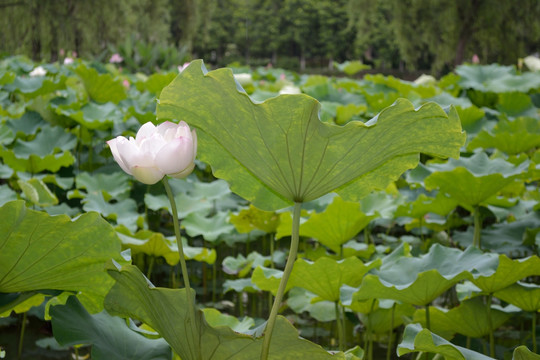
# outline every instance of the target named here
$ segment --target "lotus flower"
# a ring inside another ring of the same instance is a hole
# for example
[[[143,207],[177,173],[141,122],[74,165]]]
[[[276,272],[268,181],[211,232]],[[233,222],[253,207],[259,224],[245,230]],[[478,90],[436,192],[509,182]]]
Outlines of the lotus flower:
[[[135,138],[131,137],[128,139],[122,136],[117,137],[107,142],[116,161],[124,171],[143,183],[148,184],[153,184],[159,181],[166,175],[176,178],[185,178],[193,171],[197,148],[197,139],[195,130],[190,131],[189,127],[183,120],[178,124],[168,121],[156,126],[149,122],[143,125],[138,131]]]
[[[47,70],[45,70],[42,66],[38,66],[32,70],[29,74],[29,76],[34,77],[40,76],[44,76],[47,74]]]
[[[123,57],[118,54],[119,53],[114,53],[111,57],[109,61],[111,63],[121,63],[123,61]]]

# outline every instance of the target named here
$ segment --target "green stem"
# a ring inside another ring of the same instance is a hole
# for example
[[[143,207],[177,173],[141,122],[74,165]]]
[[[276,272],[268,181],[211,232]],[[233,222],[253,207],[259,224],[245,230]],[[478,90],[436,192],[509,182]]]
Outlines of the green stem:
[[[345,335],[342,321],[341,320],[341,316],[338,302],[337,301],[333,304],[335,304],[335,312],[337,328],[338,333],[339,345],[339,350],[344,352],[345,348],[345,342],[344,335]]]
[[[146,276],[150,281],[150,277],[152,273],[155,261],[155,257],[150,255],[150,259]]]
[[[475,206],[473,211],[474,219],[474,229],[473,246],[478,247],[476,248],[481,248],[481,239],[482,221],[479,206]]]
[[[292,227],[291,242],[289,253],[286,265],[277,291],[266,327],[260,359],[264,360],[268,359],[270,344],[273,330],[277,316],[283,297],[288,280],[292,270],[297,254],[299,239],[300,212],[302,203],[296,202],[294,206]]]
[[[391,313],[391,321],[390,328],[388,345],[386,359],[389,360],[391,359],[392,339],[393,335],[394,321],[396,304],[398,303],[394,302]]]
[[[537,317],[537,313],[535,310],[532,315],[532,330],[531,328],[532,334],[532,339],[533,353],[537,353],[536,331],[536,323]]]
[[[199,333],[197,327],[196,320],[196,310],[194,302],[191,295],[191,290],[187,267],[184,255],[179,224],[178,214],[174,197],[166,176],[162,180],[171,205],[173,220],[174,231],[176,236],[180,262],[184,284],[186,291],[186,301],[189,309],[188,311],[189,319],[192,329],[192,335],[195,336]],[[193,345],[199,343],[193,339]],[[200,358],[200,350],[196,350]]]
[[[275,268],[274,259],[275,246],[274,242],[275,242],[274,236],[273,234],[269,234],[270,244],[270,250],[271,260],[271,264],[270,264],[272,269],[274,269]]]
[[[18,359],[21,359],[22,353],[23,344],[24,340],[24,335],[26,326],[27,316],[27,312],[24,312],[23,315],[21,329],[19,338],[18,351]]]
[[[425,307],[425,312],[426,324],[426,328],[429,330],[431,330],[430,325],[430,316],[429,305],[428,303]]]
[[[490,356],[493,357],[495,356],[495,347],[493,331],[493,327],[491,315],[491,307],[493,294],[491,292],[488,296],[487,301],[487,313],[489,333],[490,352]]]

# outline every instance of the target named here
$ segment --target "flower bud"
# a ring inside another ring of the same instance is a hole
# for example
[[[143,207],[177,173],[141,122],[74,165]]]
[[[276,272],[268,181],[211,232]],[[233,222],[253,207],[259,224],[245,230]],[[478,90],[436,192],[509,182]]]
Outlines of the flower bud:
[[[153,184],[159,181],[166,175],[177,178],[185,178],[193,171],[197,148],[197,139],[195,130],[190,131],[189,127],[183,120],[178,124],[167,121],[156,127],[150,122],[143,125],[137,133],[135,138],[131,137],[128,139],[122,136],[107,141],[115,160],[125,172],[133,176],[138,180],[146,184]]]

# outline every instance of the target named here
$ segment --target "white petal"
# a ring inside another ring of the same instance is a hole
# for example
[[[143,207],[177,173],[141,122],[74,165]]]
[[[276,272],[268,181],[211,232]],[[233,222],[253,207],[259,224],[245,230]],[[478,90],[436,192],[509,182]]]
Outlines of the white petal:
[[[156,183],[163,178],[164,174],[160,170],[155,167],[146,167],[136,166],[131,169],[132,173],[135,178],[139,181],[146,184],[151,185]]]
[[[193,170],[195,166],[195,165],[193,162],[190,166],[180,172],[172,174],[167,174],[170,176],[174,178],[178,178],[181,179],[187,177]]]
[[[176,129],[177,126],[178,125],[170,121],[166,121],[157,126],[157,131],[161,136],[166,137],[165,133],[166,134],[171,129]]]
[[[150,122],[148,122],[144,124],[139,129],[136,135],[137,144],[138,143],[139,143],[144,139],[150,137],[156,132],[156,128],[154,124]]]
[[[117,147],[119,155],[126,167],[132,171],[132,168],[136,166],[150,167],[154,166],[153,155],[149,153],[145,153],[140,150],[135,140],[131,139],[128,141],[123,141],[117,142]]]
[[[156,154],[155,161],[156,165],[166,174],[173,174],[182,171],[189,166],[193,161],[193,143],[191,139],[183,137],[182,138],[176,139],[170,142],[165,146]]]
[[[116,138],[108,141],[106,142],[109,146],[114,159],[119,165],[122,169],[124,171],[129,174],[131,174],[130,170],[129,169],[124,162],[121,157],[118,150],[117,145],[118,142],[129,141],[124,137],[120,136]]]

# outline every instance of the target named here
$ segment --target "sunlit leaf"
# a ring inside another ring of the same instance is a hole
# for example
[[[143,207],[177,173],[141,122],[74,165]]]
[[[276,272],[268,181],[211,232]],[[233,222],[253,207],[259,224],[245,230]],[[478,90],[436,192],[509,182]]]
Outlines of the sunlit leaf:
[[[89,95],[94,101],[102,103],[110,101],[116,104],[126,98],[127,94],[120,78],[115,80],[110,74],[100,74],[94,69],[83,64],[80,64],[74,71],[80,76]]]
[[[33,178],[26,181],[24,180],[18,180],[17,183],[21,188],[26,198],[32,203],[39,206],[43,207],[50,206],[58,204],[58,199],[55,194],[51,192],[51,191],[43,181],[37,178]]]
[[[491,360],[493,359],[480,353],[464,348],[455,345],[447,341],[441,337],[432,333],[428,329],[423,329],[421,325],[417,324],[408,324],[405,329],[402,342],[398,345],[397,352],[399,356],[413,352],[424,352],[437,354],[441,354],[447,360]]]
[[[297,260],[293,268],[289,282],[293,286],[302,287],[328,301],[338,301],[340,296],[340,287],[345,284],[351,286],[359,286],[362,281],[363,277],[368,271],[381,265],[381,259],[365,264],[355,256],[338,261],[326,257],[322,257],[314,262],[309,262],[302,259]]]
[[[108,269],[111,276],[115,279],[116,283],[107,296],[105,303],[107,311],[114,315],[126,316],[142,321],[158,332],[180,356],[184,360],[209,360],[214,358],[215,354],[219,354],[219,358],[244,360],[259,358],[263,339],[237,333],[225,326],[212,327],[205,321],[203,313],[199,310],[196,315],[196,333],[194,333],[188,319],[188,307],[186,303],[186,289],[175,289],[157,288],[151,285],[148,281],[136,267],[130,265],[119,268],[111,264]],[[269,352],[269,359],[274,360],[282,359],[289,360],[307,357],[311,359],[344,359],[344,354],[331,355],[320,346],[298,337],[298,332],[284,317],[278,316]],[[166,312],[162,311],[166,307]]]
[[[223,69],[205,73],[201,61],[195,61],[186,69],[162,92],[157,111],[159,119],[182,119],[197,128],[200,141],[200,159],[212,165],[214,174],[228,181],[232,190],[262,209],[273,210],[288,206],[294,202],[306,202],[335,190],[347,199],[357,199],[376,188],[384,188],[406,170],[417,165],[419,152],[440,156],[457,156],[464,139],[457,115],[453,109],[448,115],[436,104],[428,104],[417,110],[407,100],[400,100],[366,125],[360,122],[351,122],[342,127],[321,123],[318,118],[319,102],[305,95],[283,95],[255,105],[237,85],[230,70]]]
[[[526,346],[522,345],[520,346],[519,346],[514,350],[512,360],[540,360],[540,355],[534,353],[529,350]]]
[[[231,214],[230,221],[235,227],[238,232],[243,233],[248,233],[256,229],[271,233],[275,232],[280,221],[279,215],[274,212],[264,211],[257,208],[250,204],[249,209],[243,209],[237,214]]]
[[[241,321],[236,317],[219,312],[217,309],[211,308],[206,308],[202,310],[206,321],[211,327],[226,326],[232,329],[233,331],[241,333],[245,333],[251,328],[256,324],[253,319],[249,317],[244,317]]]
[[[229,213],[225,212],[219,212],[210,217],[207,217],[203,214],[196,212],[188,215],[184,218],[181,225],[185,228],[187,233],[192,237],[198,236],[200,235],[207,241],[213,242],[218,240],[220,236],[231,232],[235,227],[228,222]]]
[[[538,312],[540,309],[540,285],[518,282],[494,293],[494,296],[500,299],[516,306],[526,311],[533,312]]]
[[[98,311],[102,305],[103,298],[113,283],[104,270],[104,263],[112,259],[124,262],[120,254],[120,243],[111,226],[96,213],[83,214],[73,222],[68,216],[50,216],[45,213],[27,209],[22,201],[6,203],[0,210],[0,216],[3,220],[0,225],[0,292],[8,293],[50,289],[80,292],[79,298],[89,310]]]
[[[503,289],[529,276],[540,276],[540,258],[535,255],[527,258],[519,259],[511,259],[502,253],[499,257],[498,267],[494,273],[488,276],[481,275],[473,278],[471,281],[477,286],[487,293],[493,293]]]
[[[88,344],[92,345],[91,355],[94,360],[117,359],[166,360],[171,359],[172,354],[169,346],[164,339],[150,339],[130,329],[122,318],[111,316],[105,311],[96,314],[90,315],[77,299],[71,296],[64,305],[56,305],[51,308],[50,313],[52,318],[51,322],[54,336],[60,345],[71,345]]]

